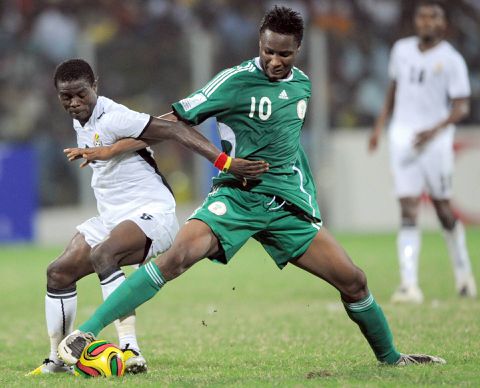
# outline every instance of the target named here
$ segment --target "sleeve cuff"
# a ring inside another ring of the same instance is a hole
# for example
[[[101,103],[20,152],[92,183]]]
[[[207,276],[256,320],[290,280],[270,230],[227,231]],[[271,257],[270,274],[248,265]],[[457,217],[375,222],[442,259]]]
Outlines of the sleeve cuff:
[[[149,126],[153,119],[154,118],[150,115],[148,122],[146,124],[141,132],[137,137],[137,139],[141,138],[144,133]]]
[[[186,123],[190,125],[196,125],[193,122],[181,116],[181,114],[179,113],[174,105],[172,105],[172,113],[176,116],[178,120]]]

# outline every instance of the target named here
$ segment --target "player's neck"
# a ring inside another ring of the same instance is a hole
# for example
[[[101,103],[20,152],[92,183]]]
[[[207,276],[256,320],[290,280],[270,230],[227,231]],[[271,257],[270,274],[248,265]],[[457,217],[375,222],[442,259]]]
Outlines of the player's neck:
[[[429,39],[423,39],[419,38],[418,47],[421,52],[424,52],[429,50],[435,47],[440,43],[441,43],[443,39],[440,36],[439,38]]]

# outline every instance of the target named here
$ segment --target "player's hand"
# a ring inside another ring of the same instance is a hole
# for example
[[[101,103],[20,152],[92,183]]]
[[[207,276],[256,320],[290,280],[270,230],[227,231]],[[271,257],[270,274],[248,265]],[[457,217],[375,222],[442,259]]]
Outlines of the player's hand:
[[[69,161],[73,161],[79,159],[81,159],[85,150],[84,148],[67,148],[62,151],[65,153]],[[82,168],[89,164],[89,161],[84,161],[80,164],[80,168]]]
[[[379,138],[380,136],[378,131],[374,129],[370,135],[368,143],[368,150],[369,152],[373,152],[378,148]]]
[[[414,140],[414,146],[417,150],[422,148],[430,141],[435,137],[438,131],[437,127],[432,129],[426,130],[425,130],[418,133],[417,134]]]
[[[101,146],[103,147],[81,148],[70,148],[64,149],[64,153],[65,153],[69,161],[73,161],[81,158],[85,159],[80,165],[80,169],[86,166],[93,161],[98,160],[107,160],[112,158],[113,154],[111,147],[107,146]]]
[[[269,167],[268,163],[262,160],[257,162],[257,160],[253,161],[240,158],[233,158],[230,167],[228,171],[238,177],[249,179],[253,179],[268,171]]]

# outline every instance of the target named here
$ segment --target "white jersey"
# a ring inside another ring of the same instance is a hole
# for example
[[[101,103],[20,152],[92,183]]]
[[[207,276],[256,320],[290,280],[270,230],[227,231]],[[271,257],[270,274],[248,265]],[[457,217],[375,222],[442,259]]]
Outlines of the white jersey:
[[[122,154],[107,161],[97,161],[89,164],[93,170],[93,174],[91,184],[96,198],[99,215],[107,228],[113,228],[129,214],[136,210],[147,209],[164,213],[171,213],[175,211],[175,201],[171,192],[158,171],[152,152],[148,147],[139,151]],[[105,97],[99,96],[93,112],[89,120],[83,127],[78,121],[74,119],[74,128],[77,134],[77,143],[80,148],[112,145],[122,138],[138,138],[151,120],[151,116],[133,111]]]
[[[470,97],[470,88],[467,68],[463,58],[447,41],[442,41],[432,48],[424,52],[420,51],[418,36],[397,40],[392,50],[389,67],[390,78],[396,82],[396,89],[394,109],[390,126],[391,136],[400,137],[409,142],[413,139],[415,134],[423,130],[429,129],[448,117],[450,113],[450,99]],[[453,140],[454,126],[450,125],[441,136]]]

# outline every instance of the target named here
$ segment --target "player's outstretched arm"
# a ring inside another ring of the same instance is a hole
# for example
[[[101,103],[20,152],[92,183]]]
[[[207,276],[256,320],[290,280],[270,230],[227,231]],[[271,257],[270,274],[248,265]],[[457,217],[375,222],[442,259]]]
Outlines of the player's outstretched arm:
[[[173,140],[204,157],[221,170],[228,171],[234,174],[248,179],[257,177],[268,170],[269,166],[267,162],[263,161],[254,161],[237,158],[229,158],[196,129],[180,120],[175,121],[171,118],[172,114],[168,114],[157,118],[153,118],[149,125],[141,135],[141,139],[148,141]]]
[[[128,152],[133,152],[147,147],[149,144],[142,140],[130,138],[122,139],[110,146],[106,146],[86,148],[68,148],[63,150],[69,161],[73,161],[82,158],[84,159],[80,166],[81,168],[87,166],[91,161],[98,160],[108,160],[117,155]]]
[[[381,112],[376,121],[373,129],[370,135],[369,139],[368,148],[371,153],[376,150],[378,146],[378,142],[382,131],[385,126],[387,121],[391,114],[393,110],[395,98],[396,85],[396,81],[391,81],[389,85],[387,93],[385,97],[384,104]]]
[[[268,170],[269,166],[265,161],[252,161],[239,158],[229,158],[224,154],[196,129],[177,119],[177,117],[170,112],[159,117],[154,117],[139,139],[128,138],[122,139],[110,146],[106,146],[86,148],[68,148],[63,150],[70,162],[71,161],[81,158],[85,159],[79,167],[84,167],[94,160],[108,160],[119,154],[136,151],[144,148],[151,144],[165,140],[174,140],[191,150],[203,156],[221,170],[229,171],[238,177],[250,179],[255,178]]]
[[[147,142],[143,140],[130,138],[124,138],[109,146],[85,148],[68,148],[63,150],[70,162],[81,158],[86,159],[81,163],[80,168],[84,167],[94,160],[108,160],[122,153],[135,152],[157,142],[151,141]],[[170,112],[158,117],[166,120],[177,121],[177,117]]]
[[[158,117],[153,117],[150,123],[139,138],[143,140],[154,141],[172,140],[177,142],[189,149],[201,155],[211,162],[214,163],[221,151],[196,129],[180,120],[175,121],[176,117],[172,114],[168,114]]]

